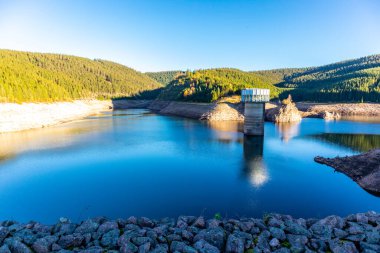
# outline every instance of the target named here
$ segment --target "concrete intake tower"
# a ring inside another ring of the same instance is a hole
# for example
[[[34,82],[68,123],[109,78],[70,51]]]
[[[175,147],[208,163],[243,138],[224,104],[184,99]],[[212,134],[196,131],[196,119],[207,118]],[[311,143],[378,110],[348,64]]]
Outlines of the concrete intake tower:
[[[244,135],[251,135],[255,136],[256,135],[260,136],[264,135],[265,106],[265,102],[269,102],[270,96],[270,89],[247,88],[249,89],[243,89],[241,93],[241,100],[244,105],[244,114],[245,118],[244,125]]]

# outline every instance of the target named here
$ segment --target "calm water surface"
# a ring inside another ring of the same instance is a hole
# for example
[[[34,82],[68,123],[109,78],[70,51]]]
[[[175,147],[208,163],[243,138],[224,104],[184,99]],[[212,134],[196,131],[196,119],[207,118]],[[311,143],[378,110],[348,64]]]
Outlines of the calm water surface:
[[[238,130],[242,127],[236,123],[211,123],[179,118],[156,115],[144,110],[125,110],[111,112],[51,128],[0,135],[0,220],[13,219],[23,221],[36,220],[53,224],[59,217],[66,216],[74,221],[101,215],[111,218],[126,217],[132,215],[156,218],[183,215],[199,215],[212,216],[219,211],[224,217],[235,217],[248,216],[259,217],[268,212],[286,213],[299,217],[319,217],[332,214],[345,215],[351,213],[372,210],[380,212],[380,198],[367,193],[349,178],[326,166],[315,163],[312,159],[317,155],[331,157],[356,154],[380,146],[380,122],[326,121],[315,119],[304,119],[301,124],[279,125],[265,123],[265,138],[245,138]]]

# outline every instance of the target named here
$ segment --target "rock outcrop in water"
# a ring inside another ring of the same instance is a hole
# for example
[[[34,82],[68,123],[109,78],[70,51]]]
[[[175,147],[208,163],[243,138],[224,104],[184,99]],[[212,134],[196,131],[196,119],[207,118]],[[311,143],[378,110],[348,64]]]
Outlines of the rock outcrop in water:
[[[369,192],[380,196],[380,149],[374,149],[374,150],[358,155],[352,156],[331,158],[315,157],[315,161],[319,163],[327,165],[333,167],[337,171],[341,172],[345,174],[351,178],[356,182],[363,188]]]
[[[67,219],[62,217],[56,225],[44,225],[38,222],[20,223],[9,221],[0,222],[0,252],[35,252],[39,253],[54,252],[92,252],[96,253],[109,252],[184,252],[188,253],[205,252],[215,253],[222,252],[234,252],[238,253],[251,252],[337,252],[380,252],[380,214],[372,212],[351,215],[345,218],[337,216],[329,216],[323,219],[295,219],[288,215],[268,214],[262,219],[247,218],[222,220],[214,219],[205,220],[203,217],[181,216],[176,220],[169,218],[155,220],[132,217],[125,219],[109,220],[102,217],[85,220],[79,224],[72,223]]]
[[[319,116],[324,119],[327,120],[337,120],[341,118],[341,115],[339,113],[335,112],[332,112],[324,111],[322,112],[321,112]]]
[[[302,120],[302,117],[295,104],[292,100],[290,94],[289,97],[286,99],[282,101],[282,105],[281,106],[267,111],[266,116],[267,120],[278,123],[283,123],[298,122]]]

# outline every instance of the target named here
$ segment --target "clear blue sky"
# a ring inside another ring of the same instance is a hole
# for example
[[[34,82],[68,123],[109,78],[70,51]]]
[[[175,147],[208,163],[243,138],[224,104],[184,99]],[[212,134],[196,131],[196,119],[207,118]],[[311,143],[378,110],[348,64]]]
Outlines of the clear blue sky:
[[[227,0],[167,0],[136,1],[56,0],[0,0],[0,48],[30,51],[60,53],[112,60],[142,71],[209,68],[214,67],[232,67],[246,70],[269,69],[284,67],[316,66],[342,60],[380,53],[380,0],[280,0],[276,1],[264,0],[251,1]]]

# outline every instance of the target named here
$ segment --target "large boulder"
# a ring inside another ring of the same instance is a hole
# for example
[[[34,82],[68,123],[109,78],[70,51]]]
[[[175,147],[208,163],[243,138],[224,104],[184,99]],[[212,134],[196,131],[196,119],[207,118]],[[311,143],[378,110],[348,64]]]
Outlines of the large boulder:
[[[290,94],[289,97],[286,99],[282,101],[282,105],[278,107],[268,110],[266,114],[266,119],[273,122],[279,123],[283,123],[298,122],[302,120],[302,117],[294,102],[293,104]]]

